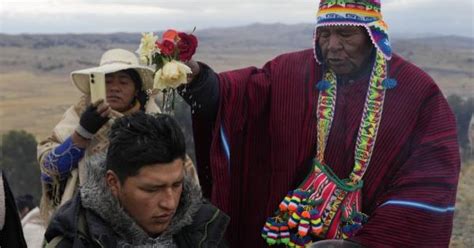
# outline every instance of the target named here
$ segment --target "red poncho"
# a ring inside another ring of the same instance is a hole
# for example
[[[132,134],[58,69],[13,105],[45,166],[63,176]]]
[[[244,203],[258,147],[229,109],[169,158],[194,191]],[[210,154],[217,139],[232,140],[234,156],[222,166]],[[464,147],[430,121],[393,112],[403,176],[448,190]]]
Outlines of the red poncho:
[[[272,215],[287,192],[297,187],[310,170],[310,161],[315,156],[316,133],[316,107],[318,96],[316,85],[321,78],[321,68],[314,59],[312,49],[280,56],[269,62],[261,70],[253,67],[219,74],[219,104],[217,117],[214,123],[195,114],[193,122],[199,173],[204,192],[210,194],[211,201],[231,216],[231,224],[227,234],[232,247],[266,247],[265,241],[259,235],[267,217]],[[369,220],[352,240],[369,247],[447,247],[451,236],[453,214],[460,164],[454,117],[443,95],[430,77],[418,68],[395,55],[389,63],[389,77],[397,79],[398,85],[393,89],[387,90],[382,119],[370,165],[364,177],[362,211],[370,216]],[[354,150],[368,85],[368,77],[348,84],[338,86],[335,115],[325,154],[326,161],[339,178],[347,178],[354,166]]]

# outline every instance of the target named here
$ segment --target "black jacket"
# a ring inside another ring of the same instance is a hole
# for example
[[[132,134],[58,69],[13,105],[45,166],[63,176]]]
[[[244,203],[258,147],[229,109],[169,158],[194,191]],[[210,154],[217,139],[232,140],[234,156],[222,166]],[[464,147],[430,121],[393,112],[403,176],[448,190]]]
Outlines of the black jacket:
[[[15,247],[20,248],[27,247],[23,234],[21,222],[15,202],[15,199],[11,191],[5,176],[1,170],[0,175],[1,179],[0,181],[3,185],[3,192],[0,192],[0,197],[4,197],[4,205],[0,207],[0,211],[2,211],[5,218],[3,227],[0,226],[0,247]]]
[[[61,242],[45,247],[55,247],[60,248],[73,247],[77,248],[84,247],[118,247],[117,239],[112,229],[97,215],[93,212],[81,206],[81,199],[78,193],[73,199],[62,207],[53,218],[45,234],[45,239],[49,244],[55,238]],[[228,247],[224,239],[224,234],[230,218],[210,203],[203,201],[201,206],[193,218],[192,224],[184,227],[172,237],[179,248],[198,247],[206,248],[215,247]],[[83,221],[84,224],[79,224]]]

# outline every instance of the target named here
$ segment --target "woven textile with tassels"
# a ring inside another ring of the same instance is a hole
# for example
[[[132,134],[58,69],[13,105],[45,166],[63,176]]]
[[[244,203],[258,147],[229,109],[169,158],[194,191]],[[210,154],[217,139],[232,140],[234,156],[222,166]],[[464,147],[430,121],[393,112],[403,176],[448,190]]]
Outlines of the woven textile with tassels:
[[[317,127],[317,150],[312,170],[296,190],[290,191],[280,204],[275,216],[268,218],[262,230],[262,236],[269,245],[282,244],[292,247],[304,247],[314,241],[325,239],[346,239],[354,235],[367,220],[368,216],[361,212],[361,191],[363,184],[362,178],[369,164],[382,114],[383,104],[387,82],[387,69],[387,63],[382,53],[378,50],[371,75],[361,123],[359,128],[355,152],[355,164],[348,179],[339,179],[324,161],[324,154],[335,111],[336,95],[336,75],[329,69],[325,74],[323,80],[318,83],[319,93],[317,115],[318,120]]]

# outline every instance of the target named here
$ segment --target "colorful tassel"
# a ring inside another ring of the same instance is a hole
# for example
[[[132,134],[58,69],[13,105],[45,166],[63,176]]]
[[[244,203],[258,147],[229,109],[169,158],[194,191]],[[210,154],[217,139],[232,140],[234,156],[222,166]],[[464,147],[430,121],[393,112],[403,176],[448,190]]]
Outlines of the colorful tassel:
[[[392,89],[396,87],[397,85],[397,81],[395,79],[391,78],[387,78],[382,81],[382,86],[386,89]]]
[[[262,229],[261,235],[268,245],[275,245],[282,244],[287,245],[290,241],[290,233],[289,228],[285,223],[279,222],[281,221],[278,217],[274,217],[272,218],[268,218],[263,228]]]
[[[308,219],[302,219],[299,224],[298,227],[298,235],[302,237],[306,236],[307,235],[310,228],[310,223]]]
[[[280,232],[279,234],[281,243],[287,245],[290,241],[290,236],[289,227],[285,225],[281,225],[283,226],[280,226]]]
[[[265,240],[268,236],[268,232],[270,231],[270,227],[273,225],[270,223],[271,218],[272,217],[268,218],[263,228],[262,227],[261,235]]]
[[[360,228],[361,230],[362,225],[358,223],[354,223],[356,224],[350,224],[343,226],[341,230],[344,235],[348,238],[352,237]]]
[[[290,219],[288,221],[288,225],[290,229],[295,228],[299,223],[301,218],[298,212],[297,211],[292,213]]]
[[[273,245],[277,244],[277,242],[279,235],[279,228],[277,227],[275,222],[273,218],[269,218],[266,223],[262,232],[265,232],[265,235],[262,234],[262,236],[266,241],[269,245]]]
[[[316,86],[319,91],[324,91],[330,88],[331,84],[329,81],[325,80],[322,80],[318,82]]]
[[[291,200],[288,205],[288,210],[291,212],[295,212],[300,205],[300,202],[301,204],[303,198],[303,194],[299,190],[295,190],[291,198]]]
[[[295,248],[298,247],[298,248],[302,247],[303,248],[312,241],[311,236],[306,236],[302,237],[297,234],[291,234],[290,241],[290,245],[292,242]]]
[[[313,235],[318,236],[320,235],[323,230],[323,227],[320,215],[316,209],[312,209],[310,212],[311,217],[310,220],[311,218],[310,224],[311,222],[311,231]]]
[[[289,191],[287,195],[288,196],[285,196],[284,200],[280,203],[279,208],[281,212],[286,212],[288,211],[288,207],[292,197],[293,192],[291,191]]]

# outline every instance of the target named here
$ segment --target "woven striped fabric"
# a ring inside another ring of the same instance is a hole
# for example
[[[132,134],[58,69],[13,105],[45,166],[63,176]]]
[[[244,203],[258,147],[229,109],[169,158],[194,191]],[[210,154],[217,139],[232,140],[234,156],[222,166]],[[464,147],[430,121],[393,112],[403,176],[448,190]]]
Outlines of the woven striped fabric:
[[[211,121],[197,115],[193,116],[198,168],[205,193],[211,197],[211,201],[231,216],[228,238],[232,247],[267,247],[260,235],[260,231],[267,217],[272,215],[283,197],[302,182],[311,168],[311,162],[316,150],[316,110],[318,95],[317,83],[322,77],[321,67],[315,61],[312,49],[279,56],[260,69],[253,67],[219,74],[220,99],[217,120]],[[370,165],[363,178],[362,201],[362,211],[370,217],[360,231],[351,239],[369,247],[447,247],[450,239],[454,207],[460,164],[454,117],[443,95],[430,77],[414,65],[395,55],[389,63],[389,77],[396,79],[399,85],[386,93],[383,113]],[[368,85],[368,77],[345,85],[338,85],[336,110],[325,152],[325,161],[339,178],[348,178],[354,166],[354,150]]]

